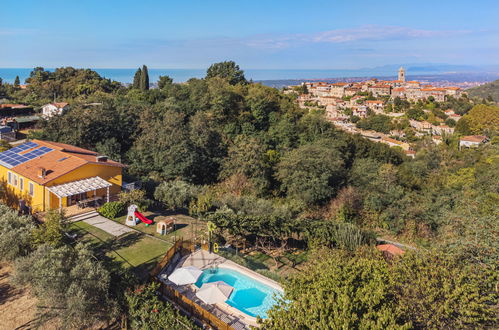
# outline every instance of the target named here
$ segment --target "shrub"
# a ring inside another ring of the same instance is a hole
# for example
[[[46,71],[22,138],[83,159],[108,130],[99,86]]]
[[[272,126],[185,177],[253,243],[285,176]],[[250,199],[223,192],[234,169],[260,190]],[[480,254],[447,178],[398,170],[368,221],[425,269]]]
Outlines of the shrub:
[[[68,222],[63,213],[62,213],[57,210],[51,210],[45,215],[44,219],[44,223],[32,232],[33,241],[34,245],[39,245],[46,244],[50,245],[54,247],[60,246],[63,242],[64,234],[68,226]]]
[[[197,187],[186,182],[179,180],[174,181],[166,182],[161,183],[156,189],[154,194],[154,198],[159,201],[167,208],[171,210],[174,210],[182,208],[187,208],[192,200],[194,200],[198,193]]]
[[[98,211],[101,215],[107,218],[111,218],[113,219],[121,215],[125,212],[126,208],[124,203],[120,202],[116,201],[118,202],[109,202],[100,207]]]
[[[36,228],[31,218],[27,216],[18,216],[17,212],[2,204],[0,204],[0,260],[12,261],[19,257],[27,255],[32,249],[31,233]]]
[[[120,192],[119,197],[119,202],[120,202],[125,205],[123,206],[128,206],[133,204],[137,205],[139,209],[141,212],[145,212],[149,208],[152,203],[153,202],[146,197],[146,193],[144,190],[140,190],[136,189],[137,190],[126,191]]]
[[[135,290],[127,290],[125,295],[128,311],[128,318],[132,329],[197,329],[199,328],[186,317],[181,315],[171,304],[161,300],[158,294],[159,285],[153,282],[152,284],[136,288]]]

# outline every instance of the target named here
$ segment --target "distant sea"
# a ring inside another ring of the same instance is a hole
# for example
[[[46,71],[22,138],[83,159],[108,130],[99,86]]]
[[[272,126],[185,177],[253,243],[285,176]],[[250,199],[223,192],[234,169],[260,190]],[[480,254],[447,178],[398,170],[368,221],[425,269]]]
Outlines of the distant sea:
[[[386,66],[382,67],[349,70],[348,69],[338,70],[314,70],[292,69],[249,69],[245,70],[245,77],[254,81],[262,81],[268,85],[275,86],[285,84],[289,81],[293,80],[299,81],[320,79],[337,78],[372,77],[394,77],[397,72],[397,66]],[[168,75],[176,82],[184,82],[192,78],[200,78],[204,77],[206,73],[206,69],[159,69],[149,68],[150,83],[155,83],[160,75]],[[94,70],[104,77],[109,79],[118,81],[122,83],[131,83],[137,68],[125,68],[119,69],[99,68]],[[6,82],[13,83],[16,76],[19,76],[22,84],[32,71],[32,68],[0,68],[0,77]],[[407,67],[408,76],[415,74],[419,75],[426,74],[438,75],[449,73],[450,68],[436,67],[429,66],[427,67]],[[46,70],[52,71],[55,69],[46,68]],[[492,76],[497,77],[497,73]],[[471,72],[474,70],[470,70],[466,72]]]
[[[397,71],[389,70],[363,69],[355,70],[299,70],[293,69],[289,70],[283,69],[274,70],[258,69],[247,69],[245,73],[246,78],[256,81],[268,80],[309,79],[337,78],[342,77],[354,77],[376,75],[394,75]],[[149,68],[150,83],[157,81],[160,75],[167,75],[174,79],[175,82],[184,82],[192,78],[200,78],[204,77],[206,73],[206,69],[159,69]],[[103,68],[94,70],[104,77],[124,83],[131,83],[137,68],[129,69],[125,68],[121,69],[108,69]],[[0,77],[6,82],[13,83],[17,74],[20,78],[22,84],[32,71],[32,68],[0,68]],[[46,70],[52,71],[55,69],[46,68]]]

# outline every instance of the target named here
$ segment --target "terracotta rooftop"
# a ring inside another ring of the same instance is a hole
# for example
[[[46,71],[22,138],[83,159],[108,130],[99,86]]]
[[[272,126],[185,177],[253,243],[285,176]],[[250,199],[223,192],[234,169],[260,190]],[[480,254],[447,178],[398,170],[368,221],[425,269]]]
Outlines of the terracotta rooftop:
[[[63,108],[69,104],[70,103],[62,102],[53,102],[55,103],[50,103],[53,105],[57,107],[58,108]]]
[[[405,143],[400,141],[399,141],[392,138],[387,137],[383,137],[382,140],[392,143],[400,145],[402,145]]]
[[[461,138],[460,137],[460,141],[462,141],[475,142],[480,143],[487,139],[487,137],[485,136],[475,135],[473,136],[465,136]]]
[[[20,104],[0,104],[0,110],[1,108],[5,108],[20,109],[29,108],[31,107],[26,105]]]
[[[384,252],[388,253],[394,256],[399,256],[404,254],[405,253],[403,250],[392,244],[384,244],[380,245],[377,245],[376,248],[381,251]]]
[[[61,143],[37,140],[32,141],[40,146],[28,150],[31,151],[43,146],[53,149],[53,150],[43,155],[25,162],[12,168],[11,170],[39,184],[45,184],[82,166],[88,164],[96,164],[108,166],[126,167],[122,164],[108,159],[105,161],[97,161],[98,153],[85,149]],[[40,169],[44,169],[47,174],[43,177],[39,176]]]

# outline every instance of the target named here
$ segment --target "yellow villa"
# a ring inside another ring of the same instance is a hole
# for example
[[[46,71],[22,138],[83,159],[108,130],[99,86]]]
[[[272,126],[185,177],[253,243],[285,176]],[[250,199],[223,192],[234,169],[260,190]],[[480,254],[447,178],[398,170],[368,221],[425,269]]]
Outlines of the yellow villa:
[[[122,170],[125,166],[93,151],[61,143],[37,140],[33,140],[0,153],[0,179],[3,185],[5,199],[10,206],[20,208],[34,213],[74,206],[74,208],[99,205],[107,201],[121,190],[122,182]]]

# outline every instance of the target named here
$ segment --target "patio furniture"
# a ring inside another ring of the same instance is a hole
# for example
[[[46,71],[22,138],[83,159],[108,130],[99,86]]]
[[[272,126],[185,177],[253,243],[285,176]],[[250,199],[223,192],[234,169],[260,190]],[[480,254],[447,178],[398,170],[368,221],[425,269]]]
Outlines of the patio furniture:
[[[83,208],[85,208],[92,204],[97,207],[101,205],[102,197],[93,197],[89,198],[78,201],[78,207]]]

